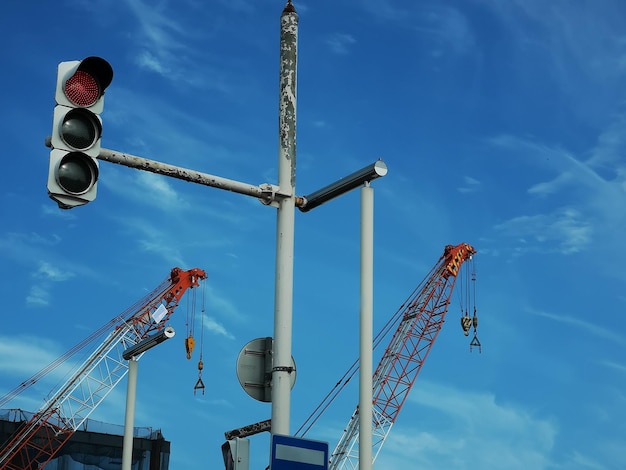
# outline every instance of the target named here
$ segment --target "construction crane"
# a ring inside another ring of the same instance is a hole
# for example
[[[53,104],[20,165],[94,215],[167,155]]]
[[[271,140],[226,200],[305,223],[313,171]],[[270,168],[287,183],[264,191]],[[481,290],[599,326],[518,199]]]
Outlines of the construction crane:
[[[395,325],[396,329],[373,375],[372,456],[376,459],[426,359],[443,324],[457,278],[464,262],[470,259],[477,252],[471,245],[465,243],[454,246],[447,245],[437,263],[374,339],[375,348],[389,335]],[[357,406],[330,458],[329,470],[358,469],[359,421],[359,410]],[[358,370],[358,359],[295,434],[304,435],[327,408]],[[462,308],[461,324],[465,334],[474,326],[474,337],[470,344],[470,352],[473,346],[480,347],[476,330],[478,323],[475,306],[473,317],[469,317],[467,302]],[[466,294],[471,295],[469,285]],[[473,272],[470,279],[475,280]]]
[[[0,470],[42,469],[46,465],[128,372],[128,363],[121,357],[124,351],[152,333],[162,330],[187,289],[199,286],[199,282],[207,277],[205,271],[197,268],[185,271],[179,268],[173,268],[168,278],[149,294],[102,327],[99,332],[112,330],[106,338],[72,375],[42,406],[29,420],[22,423],[18,429],[0,449]],[[47,368],[6,395],[10,399],[52,368]],[[58,365],[96,334],[94,334],[53,363]],[[142,353],[134,358],[141,358]]]

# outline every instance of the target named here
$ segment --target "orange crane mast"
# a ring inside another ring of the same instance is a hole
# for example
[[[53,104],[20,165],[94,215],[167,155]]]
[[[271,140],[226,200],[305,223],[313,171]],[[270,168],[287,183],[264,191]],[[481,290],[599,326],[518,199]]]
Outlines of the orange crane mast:
[[[205,271],[198,268],[185,271],[179,268],[173,268],[168,278],[149,294],[104,326],[115,325],[114,329],[89,357],[82,364],[65,384],[56,391],[28,421],[24,422],[0,449],[0,470],[41,469],[45,466],[128,372],[128,363],[121,357],[124,351],[156,331],[162,330],[187,289],[195,287],[207,277]],[[22,388],[33,383],[35,379],[24,382],[9,395],[14,396]]]

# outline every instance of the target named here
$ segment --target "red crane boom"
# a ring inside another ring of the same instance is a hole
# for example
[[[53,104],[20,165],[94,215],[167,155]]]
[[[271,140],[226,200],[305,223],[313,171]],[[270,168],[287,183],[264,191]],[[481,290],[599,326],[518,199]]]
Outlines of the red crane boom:
[[[375,460],[413,385],[443,324],[455,283],[463,263],[477,252],[471,245],[463,243],[456,246],[448,245],[437,263],[394,316],[400,322],[378,365],[373,377],[373,460]],[[359,410],[357,406],[340,440],[331,455],[329,469],[358,468]],[[474,316],[474,328],[477,324],[477,320]]]

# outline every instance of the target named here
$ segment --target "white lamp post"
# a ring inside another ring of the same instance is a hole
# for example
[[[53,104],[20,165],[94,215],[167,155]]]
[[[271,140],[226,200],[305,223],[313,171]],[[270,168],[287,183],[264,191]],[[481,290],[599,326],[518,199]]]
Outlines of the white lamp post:
[[[122,355],[123,359],[129,361],[129,365],[126,405],[122,458],[122,470],[131,470],[132,460],[134,425],[134,416],[135,412],[138,360],[146,351],[171,338],[175,335],[174,327],[168,326],[160,332],[144,339],[133,346],[126,349]]]

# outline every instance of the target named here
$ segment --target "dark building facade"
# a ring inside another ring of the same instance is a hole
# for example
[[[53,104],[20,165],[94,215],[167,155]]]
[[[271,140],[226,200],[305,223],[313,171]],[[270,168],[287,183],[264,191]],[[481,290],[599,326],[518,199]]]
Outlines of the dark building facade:
[[[123,426],[108,424],[92,420],[86,420],[81,429],[75,432],[68,441],[48,464],[45,470],[117,470],[121,468],[123,442]],[[170,442],[165,440],[160,430],[135,427],[134,431],[133,448],[132,470],[169,470]],[[20,410],[0,410],[0,440],[1,450],[20,425],[31,418],[33,414]]]

